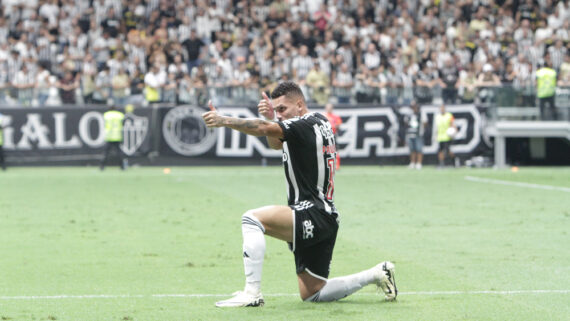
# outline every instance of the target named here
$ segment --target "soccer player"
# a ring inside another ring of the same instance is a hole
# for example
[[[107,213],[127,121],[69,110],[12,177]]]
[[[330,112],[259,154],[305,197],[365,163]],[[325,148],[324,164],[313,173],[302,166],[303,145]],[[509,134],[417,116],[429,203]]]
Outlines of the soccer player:
[[[375,284],[382,289],[387,300],[394,300],[397,295],[394,273],[394,265],[390,262],[383,262],[367,270],[347,276],[327,279],[338,228],[339,216],[333,201],[336,152],[335,141],[331,126],[326,117],[318,113],[310,113],[307,108],[304,96],[298,85],[292,82],[282,82],[271,94],[271,101],[263,92],[263,98],[258,105],[258,112],[267,119],[246,119],[221,116],[209,102],[210,110],[202,115],[207,127],[228,127],[249,135],[266,136],[270,147],[274,149],[283,149],[283,161],[288,189],[288,206],[275,205],[263,207],[247,211],[242,217],[243,258],[246,281],[244,290],[236,292],[233,297],[216,303],[217,307],[230,307],[263,306],[264,300],[261,291],[261,276],[266,244],[264,234],[287,242],[294,255],[300,295],[303,301],[322,302],[339,300],[370,284]]]

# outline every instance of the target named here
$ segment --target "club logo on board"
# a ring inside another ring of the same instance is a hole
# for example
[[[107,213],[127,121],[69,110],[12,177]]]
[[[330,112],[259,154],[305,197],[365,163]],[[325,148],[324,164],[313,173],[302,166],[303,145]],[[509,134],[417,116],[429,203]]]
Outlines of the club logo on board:
[[[215,145],[217,138],[217,131],[213,128],[207,128],[202,118],[204,110],[193,106],[182,106],[171,109],[165,116],[162,125],[163,136],[168,145],[177,153],[186,156],[195,156],[200,155],[208,151]]]

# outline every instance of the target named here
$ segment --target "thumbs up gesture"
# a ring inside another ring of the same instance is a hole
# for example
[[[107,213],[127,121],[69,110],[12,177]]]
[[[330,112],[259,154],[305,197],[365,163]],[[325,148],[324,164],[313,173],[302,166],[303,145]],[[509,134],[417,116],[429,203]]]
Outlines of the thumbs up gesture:
[[[268,120],[274,120],[276,115],[274,109],[273,105],[270,99],[266,94],[265,92],[262,92],[262,95],[263,99],[259,101],[258,108],[258,110],[259,114],[266,118]]]
[[[222,117],[220,116],[210,100],[208,104],[210,111],[208,111],[202,115],[202,116],[207,127],[220,127],[222,126],[221,119]]]

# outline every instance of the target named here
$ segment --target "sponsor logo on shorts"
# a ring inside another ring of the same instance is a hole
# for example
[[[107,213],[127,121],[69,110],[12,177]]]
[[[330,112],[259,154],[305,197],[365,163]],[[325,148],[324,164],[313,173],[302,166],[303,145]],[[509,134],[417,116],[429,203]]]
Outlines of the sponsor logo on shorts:
[[[304,221],[303,222],[303,239],[309,239],[314,237],[314,232],[313,234],[314,227],[313,222],[312,224],[311,220],[306,220]]]
[[[308,201],[302,201],[297,204],[294,205],[295,210],[300,211],[305,210],[312,207],[314,205],[312,202]]]

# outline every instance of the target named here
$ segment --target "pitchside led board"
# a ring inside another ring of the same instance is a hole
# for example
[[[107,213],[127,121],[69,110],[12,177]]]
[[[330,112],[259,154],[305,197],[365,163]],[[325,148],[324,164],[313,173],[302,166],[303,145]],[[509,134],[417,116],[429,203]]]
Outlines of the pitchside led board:
[[[246,164],[259,165],[261,159],[267,159],[271,165],[280,163],[281,152],[269,149],[265,138],[248,136],[226,128],[208,129],[200,118],[205,108],[193,106],[168,107],[138,108],[132,113],[126,113],[124,129],[124,141],[121,148],[129,157],[131,164],[136,163],[143,165],[184,165],[205,164],[209,165]],[[20,108],[0,109],[4,131],[4,147],[8,161],[14,165],[83,165],[96,164],[101,158],[104,144],[103,119],[104,108]],[[335,111],[343,120],[338,135],[337,145],[344,164],[394,164],[404,162],[409,152],[405,142],[404,115],[412,111],[407,107],[373,107],[339,107]],[[484,153],[491,149],[490,139],[483,136],[484,114],[474,105],[449,105],[446,109],[453,113],[458,130],[452,145],[452,151],[457,154],[467,156]],[[424,153],[429,156],[437,153],[435,117],[439,110],[439,106],[423,106],[421,110],[428,123],[424,135]],[[256,107],[221,107],[217,110],[222,114],[237,117],[258,117]],[[313,107],[311,111],[322,112],[321,108]]]

